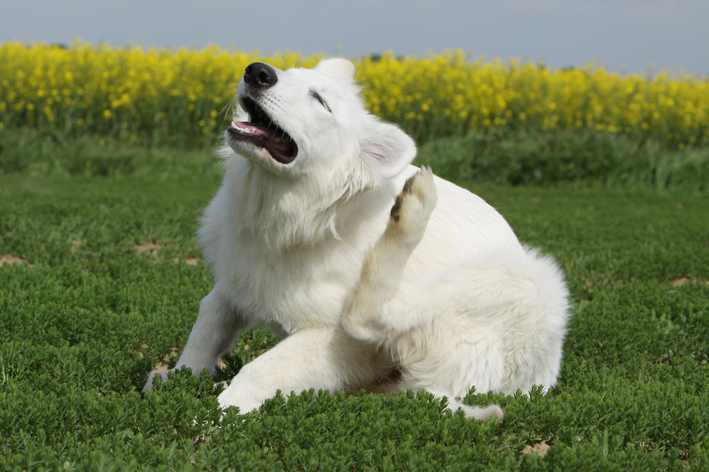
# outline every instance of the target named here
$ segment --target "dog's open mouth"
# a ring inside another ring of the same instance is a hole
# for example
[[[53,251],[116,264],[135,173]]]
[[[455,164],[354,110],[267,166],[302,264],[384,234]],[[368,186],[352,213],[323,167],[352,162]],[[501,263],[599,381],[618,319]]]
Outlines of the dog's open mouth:
[[[284,130],[280,128],[273,122],[265,111],[251,98],[243,97],[242,103],[250,117],[251,122],[244,122],[234,121],[228,129],[229,134],[235,139],[247,141],[255,145],[266,149],[273,158],[280,163],[287,164],[294,160],[298,152],[298,148],[294,140]]]

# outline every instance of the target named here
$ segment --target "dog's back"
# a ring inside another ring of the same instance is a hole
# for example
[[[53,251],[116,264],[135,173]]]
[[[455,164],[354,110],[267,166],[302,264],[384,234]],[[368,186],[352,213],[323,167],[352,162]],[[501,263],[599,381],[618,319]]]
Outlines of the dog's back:
[[[500,214],[480,197],[445,180],[434,177],[438,198],[438,202],[428,223],[425,235],[411,256],[404,279],[411,280],[420,277],[429,276],[459,264],[463,259],[503,249],[513,251],[522,249],[512,229]],[[419,170],[412,165],[407,176],[412,175]]]

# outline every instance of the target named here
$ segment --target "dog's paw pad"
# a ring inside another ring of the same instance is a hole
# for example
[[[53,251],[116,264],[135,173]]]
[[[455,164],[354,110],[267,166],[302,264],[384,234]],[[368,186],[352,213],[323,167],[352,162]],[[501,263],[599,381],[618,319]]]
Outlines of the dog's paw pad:
[[[399,212],[401,208],[402,200],[401,196],[400,195],[396,197],[395,203],[392,207],[390,214],[391,214],[391,218],[396,222],[398,222],[400,217]]]
[[[425,225],[435,205],[437,198],[436,190],[433,180],[433,175],[430,168],[424,167],[406,181],[401,192],[397,197],[390,213],[392,222],[414,227]]]
[[[419,171],[408,179],[406,181],[403,187],[402,192],[402,193],[409,192],[416,178],[420,173],[422,171]]]

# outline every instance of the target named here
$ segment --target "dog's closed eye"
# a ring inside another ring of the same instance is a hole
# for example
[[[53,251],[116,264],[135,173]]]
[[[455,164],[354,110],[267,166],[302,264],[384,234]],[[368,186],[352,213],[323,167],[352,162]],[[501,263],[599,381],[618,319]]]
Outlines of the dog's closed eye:
[[[328,112],[332,113],[331,109],[322,97],[321,95],[320,95],[315,91],[310,90],[310,94],[317,100],[318,100],[323,107],[328,110]]]

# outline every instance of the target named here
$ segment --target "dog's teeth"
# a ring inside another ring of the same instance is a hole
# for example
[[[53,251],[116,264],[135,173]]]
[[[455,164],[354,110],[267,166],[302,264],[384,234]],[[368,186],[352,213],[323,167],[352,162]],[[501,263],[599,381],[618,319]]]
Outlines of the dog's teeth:
[[[242,134],[252,134],[253,132],[249,128],[245,128],[241,126],[240,126],[235,122],[232,123],[232,128],[233,128],[237,131]]]

